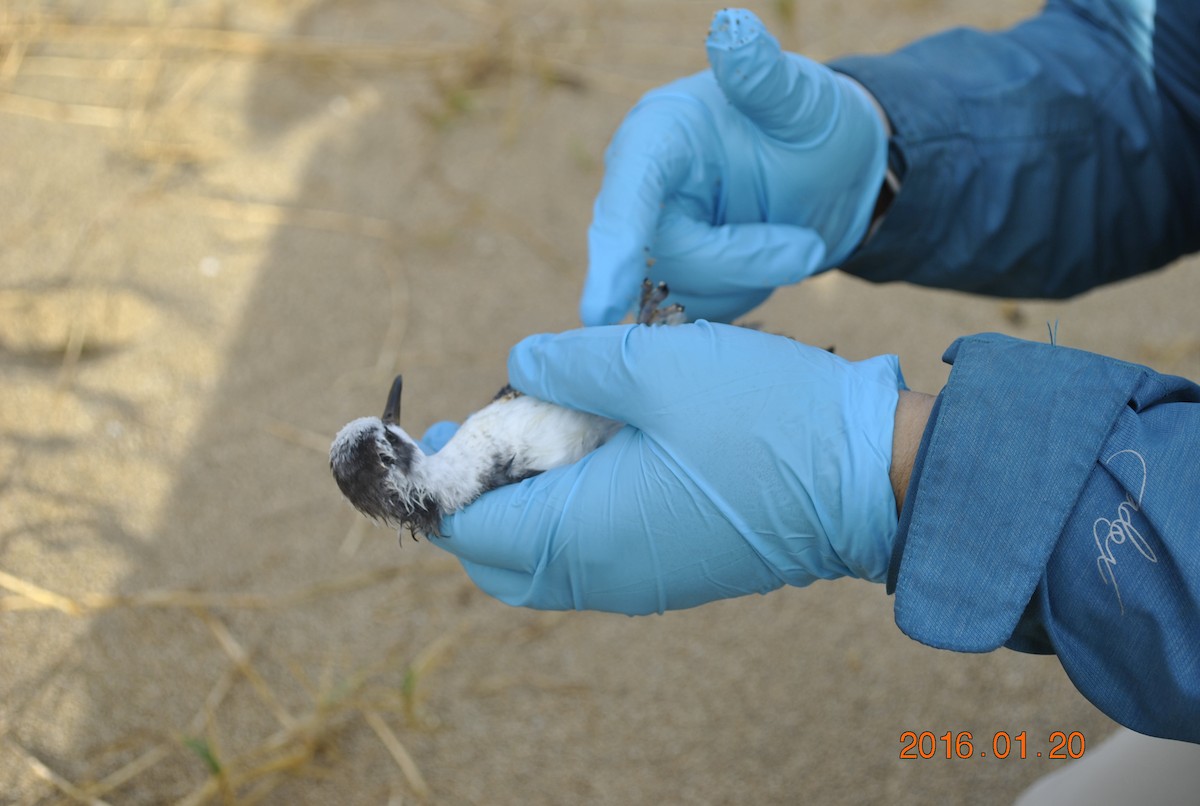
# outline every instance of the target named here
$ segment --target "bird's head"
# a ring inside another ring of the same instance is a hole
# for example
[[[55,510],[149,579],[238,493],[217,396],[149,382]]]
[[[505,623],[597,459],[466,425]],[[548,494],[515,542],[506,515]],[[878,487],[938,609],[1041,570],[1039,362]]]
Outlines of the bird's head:
[[[440,520],[440,514],[430,494],[420,487],[417,469],[426,456],[417,443],[398,425],[402,378],[397,376],[392,386],[382,418],[364,417],[348,423],[335,437],[330,450],[330,468],[339,487],[347,499],[361,512],[394,528],[406,528],[413,532],[436,533]]]
[[[330,450],[330,468],[342,493],[363,514],[398,528],[408,519],[406,515],[411,508],[413,466],[424,456],[419,447],[398,425],[387,423],[376,417],[363,417],[348,423],[335,437]]]

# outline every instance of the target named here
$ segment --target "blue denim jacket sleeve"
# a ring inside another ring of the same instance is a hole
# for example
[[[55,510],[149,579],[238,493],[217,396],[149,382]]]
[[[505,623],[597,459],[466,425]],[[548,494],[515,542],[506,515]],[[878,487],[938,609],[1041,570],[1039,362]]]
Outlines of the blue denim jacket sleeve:
[[[1187,0],[1051,0],[1041,14],[1007,31],[991,33],[959,28],[917,42],[890,55],[843,58],[830,66],[856,78],[876,95],[893,124],[892,163],[903,168],[903,185],[880,229],[842,268],[874,282],[895,280],[1002,296],[1063,297],[1165,265],[1180,255],[1200,249],[1200,3]]]
[[[889,579],[898,624],[910,637],[940,648],[981,652],[1005,646],[1028,652],[1055,652],[1078,688],[1112,718],[1140,732],[1200,743],[1200,389],[1187,381],[1084,352],[985,335],[959,340],[945,355],[954,366],[924,435],[901,521]],[[898,280],[994,295],[1061,297],[1153,269],[1200,248],[1200,1],[1178,0],[1050,0],[1042,13],[1004,33],[954,29],[884,56],[847,58],[830,65],[858,79],[878,98],[894,126],[890,163],[904,173],[902,187],[880,229],[842,268],[872,281]]]
[[[936,647],[971,652],[989,651],[1004,645],[1024,652],[1055,652],[1077,688],[1112,719],[1147,734],[1200,743],[1200,388],[1189,381],[1090,353],[992,335],[959,339],[944,356],[953,367],[924,435],[901,520],[888,586],[896,594],[896,624],[911,637]]]

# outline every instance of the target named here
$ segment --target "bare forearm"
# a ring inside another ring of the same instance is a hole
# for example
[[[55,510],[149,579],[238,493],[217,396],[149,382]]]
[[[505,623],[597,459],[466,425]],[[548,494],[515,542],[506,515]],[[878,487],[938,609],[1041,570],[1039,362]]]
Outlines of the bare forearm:
[[[895,417],[892,460],[890,475],[898,512],[902,509],[912,472],[914,461],[935,399],[933,395],[903,390],[899,394]]]

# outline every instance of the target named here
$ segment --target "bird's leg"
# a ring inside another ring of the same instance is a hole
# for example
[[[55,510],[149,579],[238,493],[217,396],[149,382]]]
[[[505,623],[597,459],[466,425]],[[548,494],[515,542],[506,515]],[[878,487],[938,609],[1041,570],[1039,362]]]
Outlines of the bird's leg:
[[[636,320],[638,324],[655,325],[661,324],[672,325],[683,323],[685,319],[683,306],[675,304],[661,308],[659,306],[669,294],[669,289],[665,282],[654,283],[647,277],[643,282],[640,295],[638,313]]]

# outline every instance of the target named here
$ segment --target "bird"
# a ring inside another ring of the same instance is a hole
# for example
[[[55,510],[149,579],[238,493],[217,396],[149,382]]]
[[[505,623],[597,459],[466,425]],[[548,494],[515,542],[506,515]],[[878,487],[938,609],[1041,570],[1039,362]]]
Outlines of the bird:
[[[360,417],[346,424],[333,439],[329,455],[331,472],[344,497],[361,513],[374,520],[411,535],[439,536],[443,516],[462,509],[491,489],[518,482],[554,468],[576,462],[611,438],[624,424],[603,417],[553,404],[525,394],[505,385],[488,405],[468,417],[442,449],[429,454],[399,426],[403,377],[399,374],[393,382],[382,417]],[[683,306],[676,304],[660,307],[670,292],[667,284],[643,282],[636,320],[641,325],[676,325],[687,321]]]

